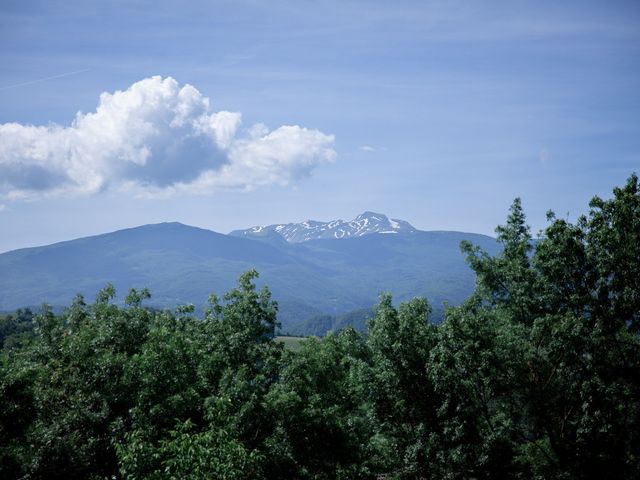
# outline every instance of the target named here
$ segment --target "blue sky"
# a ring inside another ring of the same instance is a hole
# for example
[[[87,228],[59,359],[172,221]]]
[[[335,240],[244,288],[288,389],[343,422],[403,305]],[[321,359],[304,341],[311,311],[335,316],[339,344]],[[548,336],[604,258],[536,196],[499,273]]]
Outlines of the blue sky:
[[[640,3],[609,1],[593,2],[422,2],[276,1],[182,2],[31,2],[7,0],[0,5],[0,251],[58,241],[148,223],[176,221],[224,232],[253,225],[317,219],[351,218],[368,209],[406,220],[421,229],[458,230],[491,234],[515,196],[521,196],[533,231],[543,228],[548,208],[575,219],[595,193],[605,197],[640,166]]]

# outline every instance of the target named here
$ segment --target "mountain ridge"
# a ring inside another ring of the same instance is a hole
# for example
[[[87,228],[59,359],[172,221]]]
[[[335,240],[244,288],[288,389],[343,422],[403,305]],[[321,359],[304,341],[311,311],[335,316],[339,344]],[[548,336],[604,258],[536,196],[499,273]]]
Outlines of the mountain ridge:
[[[245,229],[233,230],[229,235],[240,237],[247,237],[258,238],[276,234],[280,236],[290,243],[300,243],[312,240],[323,239],[340,239],[363,236],[375,233],[392,234],[410,234],[418,231],[410,223],[399,219],[390,218],[383,214],[370,211],[366,211],[349,221],[339,219],[326,222],[309,220],[297,223],[275,224],[263,226],[256,226]]]
[[[201,312],[210,293],[223,294],[233,288],[239,275],[254,267],[260,274],[258,286],[268,285],[279,306],[279,319],[285,331],[322,330],[306,321],[320,315],[339,317],[354,311],[371,308],[382,291],[393,293],[395,301],[403,301],[418,296],[426,296],[432,304],[438,319],[445,301],[455,305],[464,300],[473,290],[475,278],[459,250],[460,240],[468,240],[493,253],[498,249],[495,239],[483,235],[460,232],[429,232],[416,230],[409,234],[392,235],[377,233],[341,238],[320,238],[296,243],[288,242],[281,236],[267,242],[258,237],[228,235],[176,222],[166,222],[139,226],[43,246],[23,248],[0,254],[0,309],[5,311],[46,302],[52,305],[68,305],[78,292],[90,299],[108,283],[112,283],[119,294],[116,301],[121,302],[129,288],[148,287],[153,295],[149,305],[165,308],[192,302]]]

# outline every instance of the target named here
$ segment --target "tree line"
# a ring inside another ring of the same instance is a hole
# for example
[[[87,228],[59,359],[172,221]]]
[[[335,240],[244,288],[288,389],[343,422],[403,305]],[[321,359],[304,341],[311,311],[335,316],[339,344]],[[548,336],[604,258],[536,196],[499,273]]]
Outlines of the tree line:
[[[400,479],[534,479],[640,479],[640,187],[635,174],[607,200],[594,197],[586,214],[573,223],[548,212],[549,226],[534,241],[518,198],[513,203],[505,223],[495,230],[503,251],[494,257],[466,242],[461,248],[477,278],[477,289],[463,305],[447,308],[442,324],[430,323],[430,304],[421,297],[395,307],[389,295],[382,295],[364,335],[348,327],[323,338],[308,338],[297,353],[286,349],[274,339],[277,323],[277,305],[267,289],[256,290],[254,270],[241,275],[237,286],[221,298],[212,295],[204,318],[197,318],[191,305],[160,311],[144,307],[149,291],[131,289],[123,306],[114,305],[115,289],[107,285],[90,305],[79,295],[60,316],[45,307],[36,315],[23,311],[1,324],[3,348],[0,352],[0,477],[22,479],[215,479],[342,479],[375,478]]]

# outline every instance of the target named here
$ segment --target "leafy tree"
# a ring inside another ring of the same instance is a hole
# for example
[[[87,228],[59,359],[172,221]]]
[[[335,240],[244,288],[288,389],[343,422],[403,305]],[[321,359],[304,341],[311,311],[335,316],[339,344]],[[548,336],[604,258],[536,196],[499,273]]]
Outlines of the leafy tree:
[[[212,294],[209,309],[204,320],[195,319],[192,306],[179,307],[174,314],[166,312],[156,315],[155,322],[139,354],[131,356],[125,376],[139,388],[135,404],[130,411],[130,427],[124,426],[125,432],[118,443],[117,450],[122,472],[128,478],[159,478],[168,472],[180,479],[198,452],[205,452],[189,478],[259,478],[264,459],[260,452],[271,431],[273,421],[266,413],[264,399],[271,385],[276,381],[282,346],[273,340],[275,330],[277,306],[266,288],[257,293],[253,280],[258,276],[254,270],[240,276],[238,287],[225,295],[222,303]]]
[[[439,327],[437,343],[432,352],[429,373],[440,402],[437,406],[437,421],[440,428],[433,432],[431,439],[433,447],[432,457],[434,478],[452,477],[457,478],[513,478],[520,472],[514,461],[518,442],[522,440],[521,434],[523,419],[521,392],[515,391],[514,387],[522,377],[528,360],[527,344],[523,339],[523,326],[509,321],[505,316],[483,308],[476,303],[471,302],[465,306],[449,310],[444,324]]]
[[[368,350],[360,335],[352,329],[346,329],[335,335],[331,334],[322,339],[311,338],[305,341],[299,353],[290,352],[284,359],[279,381],[272,387],[266,399],[269,414],[276,420],[274,431],[267,441],[267,454],[272,461],[267,477],[273,478],[334,479],[367,478],[370,474],[370,462],[371,452],[366,447],[372,432],[371,420],[367,416],[358,379],[361,368],[368,363]]]
[[[506,224],[496,230],[504,249],[498,257],[492,257],[466,243],[462,248],[478,277],[478,289],[465,306],[452,311],[443,328],[443,333],[457,316],[463,325],[475,325],[480,317],[489,325],[496,322],[495,339],[512,338],[519,347],[503,359],[495,358],[497,371],[482,373],[481,378],[488,385],[502,385],[503,372],[509,372],[513,380],[506,390],[509,394],[503,397],[496,391],[489,396],[491,406],[498,411],[526,413],[521,417],[509,412],[508,436],[512,452],[520,452],[505,459],[526,476],[532,475],[542,478],[591,478],[594,474],[611,478],[630,478],[638,473],[638,409],[640,405],[637,376],[640,345],[637,333],[639,253],[638,229],[640,214],[637,176],[632,175],[623,189],[615,189],[612,200],[593,199],[589,216],[581,217],[575,226],[549,213],[550,224],[533,250],[519,200],[514,203]],[[482,329],[475,326],[468,333],[472,343],[455,348],[461,354],[482,340]],[[483,346],[481,352],[496,351],[496,347]],[[482,431],[477,421],[474,428]],[[477,464],[477,457],[469,462]]]
[[[372,360],[368,393],[374,417],[378,426],[378,437],[374,439],[383,450],[386,471],[402,478],[432,477],[430,458],[433,448],[431,437],[433,432],[438,430],[437,412],[439,399],[429,374],[430,356],[437,340],[436,327],[428,323],[431,308],[426,300],[418,298],[400,305],[399,309],[393,308],[390,295],[382,295],[374,317],[370,322],[367,343],[371,350]]]
[[[493,258],[485,252],[466,241],[461,242],[461,249],[466,255],[467,262],[477,275],[477,288],[474,296],[497,310],[503,310],[515,321],[530,325],[539,310],[536,272],[531,269],[530,255],[533,249],[532,239],[522,207],[520,198],[516,198],[511,207],[506,223],[496,228],[497,240],[502,246],[502,252]]]

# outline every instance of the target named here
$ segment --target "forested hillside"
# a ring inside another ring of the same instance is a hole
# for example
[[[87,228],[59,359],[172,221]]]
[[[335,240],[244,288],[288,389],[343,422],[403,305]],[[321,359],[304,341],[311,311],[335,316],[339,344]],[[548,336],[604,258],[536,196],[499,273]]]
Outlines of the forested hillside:
[[[91,299],[105,284],[110,283],[121,293],[131,288],[149,288],[154,294],[148,305],[158,308],[171,308],[177,304],[193,303],[199,316],[203,314],[208,293],[229,291],[242,272],[254,268],[260,272],[260,286],[267,284],[279,304],[279,320],[285,332],[326,333],[316,321],[318,316],[338,317],[362,309],[371,309],[381,291],[392,292],[398,302],[425,295],[433,303],[435,318],[442,319],[444,301],[458,306],[474,289],[474,275],[458,251],[461,240],[471,241],[496,254],[498,247],[494,239],[483,235],[457,232],[425,232],[412,230],[391,235],[371,232],[364,236],[335,239],[313,239],[300,244],[290,244],[277,234],[278,239],[249,236],[237,237],[177,223],[164,223],[138,227],[46,246],[16,250],[0,254],[0,312],[29,307],[36,308],[43,302],[51,304],[56,312],[69,303],[78,292]],[[122,306],[122,297],[114,300]]]
[[[475,291],[462,305],[449,308],[441,325],[430,322],[431,305],[420,297],[395,306],[388,294],[381,297],[365,334],[348,328],[322,338],[308,338],[297,353],[274,341],[278,309],[267,288],[255,288],[256,271],[243,273],[237,286],[221,298],[211,296],[203,319],[189,305],[161,311],[145,307],[153,298],[146,289],[130,290],[122,307],[114,303],[115,288],[106,285],[90,305],[79,295],[60,316],[45,308],[32,319],[23,311],[3,323],[3,346],[0,356],[0,478],[61,479],[85,478],[267,479],[447,478],[640,479],[640,185],[635,174],[607,200],[594,197],[588,213],[574,224],[548,213],[549,225],[534,245],[519,199],[514,202],[505,223],[495,230],[502,249],[495,256],[468,242],[462,244],[463,254],[478,278]]]

